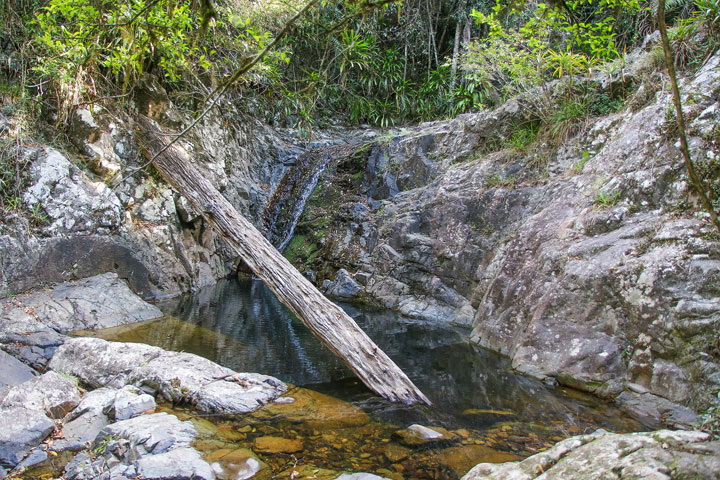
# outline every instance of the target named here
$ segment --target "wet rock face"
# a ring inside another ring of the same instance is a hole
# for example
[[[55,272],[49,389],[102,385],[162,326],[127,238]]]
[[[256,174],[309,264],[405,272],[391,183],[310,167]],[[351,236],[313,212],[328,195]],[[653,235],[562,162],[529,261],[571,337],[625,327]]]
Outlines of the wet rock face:
[[[676,431],[659,431],[651,433],[617,434],[602,432],[568,439],[558,443],[550,450],[532,456],[520,462],[497,464],[484,463],[476,466],[464,476],[463,480],[519,479],[530,480],[537,478],[550,479],[585,478],[655,478],[659,479],[676,478],[717,478],[720,470],[720,444],[710,441],[709,434],[698,432]]]

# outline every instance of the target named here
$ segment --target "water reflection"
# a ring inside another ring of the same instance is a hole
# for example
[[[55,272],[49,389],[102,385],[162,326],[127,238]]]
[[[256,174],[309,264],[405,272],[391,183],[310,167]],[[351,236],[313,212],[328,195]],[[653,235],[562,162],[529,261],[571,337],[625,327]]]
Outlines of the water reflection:
[[[620,411],[589,396],[574,392],[569,396],[559,389],[552,389],[533,379],[514,374],[506,359],[468,343],[467,332],[444,324],[407,319],[391,311],[340,304],[382,349],[397,363],[433,402],[433,408],[407,407],[391,404],[373,395],[353,377],[352,373],[314,337],[310,332],[260,281],[223,281],[218,286],[160,305],[170,315],[165,319],[103,334],[106,338],[121,341],[136,341],[160,346],[166,349],[196,353],[232,369],[273,375],[291,384],[308,387],[354,403],[379,420],[396,425],[415,423],[439,425],[448,428],[479,428],[503,421],[530,423],[541,429],[548,425],[569,425],[578,432],[602,427],[620,431],[640,430],[643,426]]]

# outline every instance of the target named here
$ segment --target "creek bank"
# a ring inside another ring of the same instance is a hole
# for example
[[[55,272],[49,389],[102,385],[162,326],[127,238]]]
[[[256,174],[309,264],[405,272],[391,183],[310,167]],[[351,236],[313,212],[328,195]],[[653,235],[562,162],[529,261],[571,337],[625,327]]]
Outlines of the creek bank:
[[[132,292],[125,283],[114,273],[106,273],[75,282],[59,284],[50,290],[13,297],[0,301],[0,344],[3,350],[36,369],[43,370],[56,350],[68,337],[69,332],[76,330],[104,328],[162,317],[162,312],[156,307],[145,302]]]
[[[57,286],[50,290],[5,299],[0,308],[0,332],[3,388],[0,392],[0,416],[9,424],[0,434],[0,462],[4,467],[21,471],[50,461],[49,452],[55,455],[76,452],[93,445],[87,452],[75,457],[67,469],[68,478],[98,478],[100,465],[115,467],[110,476],[142,474],[147,478],[185,478],[189,470],[208,480],[216,476],[189,443],[193,436],[186,428],[172,423],[175,417],[161,418],[142,414],[156,409],[155,395],[171,401],[191,403],[203,411],[226,414],[250,412],[278,397],[288,388],[277,379],[263,375],[239,373],[192,354],[171,352],[141,344],[116,344],[93,338],[71,338],[66,334],[77,329],[89,330],[140,322],[162,316],[160,310],[137,297],[113,272]],[[96,389],[86,393],[78,387],[78,382]],[[99,446],[110,457],[98,458]],[[19,360],[45,371],[42,375]],[[109,444],[106,437],[112,437],[114,443]]]
[[[618,434],[603,432],[569,438],[557,444],[549,450],[532,456],[522,461],[502,464],[479,464],[464,476],[461,480],[503,480],[511,478],[515,480],[549,479],[639,478],[648,479],[691,478],[720,479],[720,442],[714,440],[706,433],[701,432],[660,430],[652,433]]]
[[[0,411],[21,430],[6,429],[0,443],[0,451],[9,452],[1,462],[19,472],[27,468],[29,474],[57,458],[67,463],[65,478],[130,478],[141,473],[145,478],[176,480],[192,472],[197,478],[220,479],[239,477],[265,479],[286,460],[283,454],[256,452],[241,445],[270,442],[276,451],[300,450],[303,457],[316,461],[329,456],[345,456],[350,445],[354,450],[347,470],[358,471],[375,456],[386,457],[391,464],[370,474],[351,474],[305,465],[283,470],[288,478],[321,473],[329,480],[344,475],[373,479],[401,480],[420,467],[426,476],[438,472],[453,472],[457,477],[476,462],[515,460],[514,455],[494,448],[523,436],[523,424],[512,422],[496,425],[496,443],[465,430],[446,431],[437,425],[415,425],[405,430],[378,426],[361,409],[318,393],[296,388],[279,398],[287,386],[266,376],[237,373],[191,354],[171,352],[147,345],[109,342],[93,338],[64,338],[48,364],[49,371],[4,391]],[[70,322],[62,311],[54,322],[56,310],[42,307],[59,303],[57,292],[65,292],[61,298],[82,298],[67,285],[60,285],[56,290],[12,299],[12,311],[37,308],[36,316],[29,315],[28,327],[58,328],[61,332]],[[242,418],[245,425],[210,426],[196,411],[227,413],[257,409]],[[393,432],[400,439],[408,432],[433,437],[438,453],[393,443]],[[195,405],[187,415],[156,413],[155,397]],[[83,394],[73,379],[56,374],[57,369],[72,374],[95,389]],[[117,316],[115,324],[126,325],[139,309],[126,309],[126,316]],[[79,310],[73,317],[78,325],[88,325],[88,316]],[[283,418],[287,426],[268,427],[264,422]],[[88,282],[78,282],[77,291],[89,292]],[[104,275],[97,284],[104,288],[113,275]],[[264,396],[269,388],[274,391],[258,403],[258,387]],[[419,467],[418,458],[429,460],[429,466]],[[221,392],[222,409],[218,401],[216,393]],[[100,315],[93,322],[105,322]]]
[[[51,369],[65,372],[78,378],[84,383],[95,388],[104,387],[122,388],[125,384],[148,389],[170,402],[188,403],[205,412],[226,414],[245,413],[250,412],[273,400],[287,389],[284,383],[272,377],[251,373],[238,373],[194,354],[167,351],[160,348],[142,344],[117,343],[95,338],[75,338],[67,341],[57,350],[49,365]]]

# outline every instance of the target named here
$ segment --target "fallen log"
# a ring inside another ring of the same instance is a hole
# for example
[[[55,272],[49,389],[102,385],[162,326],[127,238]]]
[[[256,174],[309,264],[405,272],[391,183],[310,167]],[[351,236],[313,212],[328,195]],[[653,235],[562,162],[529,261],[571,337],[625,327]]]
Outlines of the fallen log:
[[[145,117],[138,117],[138,135],[147,157],[166,180],[195,207],[229,245],[247,264],[250,268],[301,321],[336,355],[354,372],[366,386],[384,398],[406,404],[430,402],[397,365],[376,345],[342,309],[327,299],[286,259],[269,242],[258,230],[233,207],[191,163],[187,153],[176,145],[170,145],[169,135],[162,132],[154,122]]]

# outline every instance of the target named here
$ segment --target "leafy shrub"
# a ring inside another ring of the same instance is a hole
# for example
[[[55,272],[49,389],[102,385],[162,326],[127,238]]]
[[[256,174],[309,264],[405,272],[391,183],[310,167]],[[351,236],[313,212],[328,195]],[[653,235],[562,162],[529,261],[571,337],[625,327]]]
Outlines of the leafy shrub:
[[[210,92],[205,85],[229,75],[271,39],[271,35],[253,23],[253,10],[240,11],[234,2],[215,1],[217,12],[195,8],[192,0],[51,0],[36,15],[33,25],[37,30],[34,45],[37,57],[35,71],[55,84],[62,118],[67,117],[70,107],[90,98],[101,96],[106,90],[127,95],[139,84],[145,73],[154,73],[163,78],[166,86],[176,90],[188,89],[198,92]],[[278,51],[246,78],[248,82],[260,82],[273,75],[274,65],[286,59],[284,52]],[[210,23],[211,14],[215,20]]]
[[[624,100],[619,98],[613,98],[609,93],[603,92],[596,92],[590,95],[590,102],[588,106],[588,111],[591,115],[602,116],[617,112],[623,108],[625,104]]]

